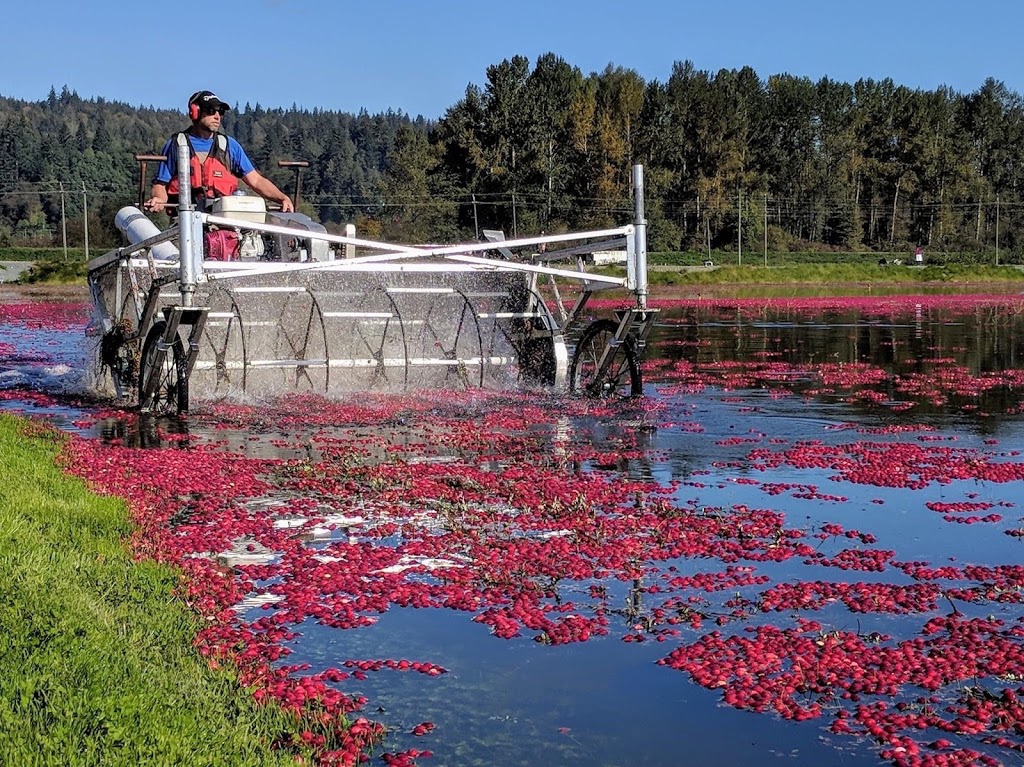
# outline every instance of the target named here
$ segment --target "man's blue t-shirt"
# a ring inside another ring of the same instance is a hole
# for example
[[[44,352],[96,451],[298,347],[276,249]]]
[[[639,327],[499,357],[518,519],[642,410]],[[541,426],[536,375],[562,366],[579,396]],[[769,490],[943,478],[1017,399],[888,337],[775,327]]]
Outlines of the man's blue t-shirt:
[[[169,183],[177,174],[177,143],[173,135],[164,146],[162,153],[166,159],[159,165],[154,182]],[[231,137],[227,137],[227,148],[231,172],[238,177],[243,177],[255,169],[252,163],[239,143]],[[191,142],[194,151],[198,154],[209,153],[213,148],[214,137],[206,138],[201,138],[186,134]]]

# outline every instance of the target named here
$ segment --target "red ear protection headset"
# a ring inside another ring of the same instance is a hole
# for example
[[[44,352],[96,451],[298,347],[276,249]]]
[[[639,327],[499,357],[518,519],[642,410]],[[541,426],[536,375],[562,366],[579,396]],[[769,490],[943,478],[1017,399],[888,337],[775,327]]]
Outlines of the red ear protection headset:
[[[189,112],[188,112],[190,119],[194,121],[200,118],[200,108],[196,100],[200,92],[196,92],[190,99],[189,106]]]

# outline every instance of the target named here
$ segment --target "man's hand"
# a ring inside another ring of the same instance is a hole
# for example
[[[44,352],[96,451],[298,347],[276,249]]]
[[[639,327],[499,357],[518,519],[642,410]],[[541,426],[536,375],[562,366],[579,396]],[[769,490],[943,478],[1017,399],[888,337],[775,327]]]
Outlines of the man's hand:
[[[294,206],[290,197],[284,195],[279,201],[281,208],[282,212],[287,213],[294,212]]]
[[[151,197],[143,203],[143,207],[147,212],[158,213],[164,211],[168,203],[168,199],[167,186],[161,183],[154,182],[151,191]]]

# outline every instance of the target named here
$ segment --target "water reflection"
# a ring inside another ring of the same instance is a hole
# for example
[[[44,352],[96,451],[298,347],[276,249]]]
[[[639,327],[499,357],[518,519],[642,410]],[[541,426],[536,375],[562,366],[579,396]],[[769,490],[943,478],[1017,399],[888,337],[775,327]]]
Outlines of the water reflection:
[[[800,365],[860,363],[879,367],[889,378],[878,389],[892,400],[898,397],[892,386],[892,378],[931,374],[956,365],[976,376],[1018,370],[1024,363],[1024,313],[1007,310],[1007,305],[979,305],[966,312],[955,308],[908,303],[900,310],[873,314],[860,307],[847,310],[792,308],[772,304],[738,307],[709,302],[677,309],[667,308],[650,341],[652,348],[646,366],[649,380],[658,383],[673,362],[685,361],[699,367],[731,362],[760,363],[783,362],[798,370]],[[977,392],[974,412],[986,415],[1006,413],[1020,404],[1017,392],[1005,386]],[[914,415],[954,414],[964,400],[953,397],[949,407],[938,407],[920,401]]]
[[[136,448],[149,449],[168,447],[188,448],[190,444],[189,422],[186,418],[168,417],[157,417],[147,414],[136,415],[131,413],[126,413],[118,416],[108,415],[95,421],[92,430],[93,434],[104,442]]]

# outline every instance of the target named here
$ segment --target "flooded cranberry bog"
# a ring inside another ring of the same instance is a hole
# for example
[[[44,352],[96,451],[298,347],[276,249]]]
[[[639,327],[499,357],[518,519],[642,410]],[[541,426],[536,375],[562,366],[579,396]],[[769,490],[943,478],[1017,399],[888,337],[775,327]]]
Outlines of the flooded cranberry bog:
[[[208,621],[195,646],[213,664],[234,663],[249,694],[293,709],[304,718],[302,738],[325,762],[466,765],[795,764],[1019,765],[1024,759],[1024,511],[1024,296],[1004,295],[655,300],[662,312],[644,361],[645,396],[638,400],[591,400],[539,392],[413,392],[332,400],[295,396],[271,403],[209,402],[184,419],[146,419],[82,396],[86,305],[27,300],[9,292],[0,309],[0,407],[48,419],[71,434],[62,463],[98,491],[127,498],[138,529],[130,543],[139,556],[170,562],[182,570],[181,598]]]

